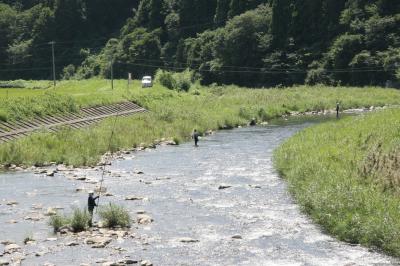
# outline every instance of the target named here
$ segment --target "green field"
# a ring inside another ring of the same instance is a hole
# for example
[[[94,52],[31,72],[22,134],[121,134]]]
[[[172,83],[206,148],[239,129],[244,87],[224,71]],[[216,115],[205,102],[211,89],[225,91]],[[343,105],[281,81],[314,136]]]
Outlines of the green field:
[[[392,255],[400,256],[400,161],[400,110],[394,109],[356,117],[348,117],[342,120],[323,124],[304,130],[296,135],[277,150],[275,156],[276,165],[281,174],[288,180],[292,192],[305,211],[326,230],[340,239],[353,243],[360,243],[367,246],[380,248]]]
[[[149,144],[160,138],[174,138],[180,141],[187,139],[195,127],[201,132],[210,129],[228,128],[247,124],[253,117],[260,121],[266,121],[294,111],[299,112],[318,110],[333,109],[337,100],[342,103],[343,108],[376,106],[400,103],[400,93],[395,90],[372,88],[299,87],[284,89],[247,89],[231,86],[206,88],[194,84],[188,93],[169,90],[157,84],[152,89],[142,89],[137,81],[128,89],[125,81],[120,80],[115,82],[115,89],[111,90],[109,80],[84,80],[82,81],[65,81],[60,83],[55,90],[49,86],[49,82],[26,82],[26,88],[8,89],[8,95],[2,91],[0,110],[6,119],[27,119],[34,115],[61,113],[67,111],[78,111],[80,107],[111,103],[126,100],[132,100],[149,109],[150,113],[138,116],[117,119],[115,136],[111,146],[113,151],[130,148],[143,144]],[[108,149],[110,133],[115,119],[109,119],[95,126],[79,130],[66,129],[56,134],[41,132],[14,142],[0,145],[0,164],[39,165],[49,161],[77,165],[94,165]]]

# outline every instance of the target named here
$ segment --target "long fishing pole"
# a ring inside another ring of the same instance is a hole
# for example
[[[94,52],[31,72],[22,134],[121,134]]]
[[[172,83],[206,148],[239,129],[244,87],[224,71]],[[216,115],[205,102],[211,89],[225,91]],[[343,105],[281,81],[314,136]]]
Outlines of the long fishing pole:
[[[112,140],[115,133],[116,123],[120,113],[120,107],[118,104],[117,110],[118,110],[116,115],[114,121],[111,132],[107,151],[111,151],[111,159],[112,157],[113,152],[111,149]],[[107,156],[106,156],[102,172],[100,185],[99,189],[99,193],[97,205],[99,206],[100,202],[100,197],[102,193],[103,184],[105,179],[105,177],[104,179],[106,169],[107,161]],[[96,214],[97,212],[97,207],[96,209]]]

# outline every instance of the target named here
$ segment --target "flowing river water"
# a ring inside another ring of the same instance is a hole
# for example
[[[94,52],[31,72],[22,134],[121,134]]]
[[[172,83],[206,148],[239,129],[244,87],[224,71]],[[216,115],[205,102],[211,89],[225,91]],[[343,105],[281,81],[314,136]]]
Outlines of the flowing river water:
[[[98,185],[101,173],[98,169],[78,169],[57,173],[54,177],[28,172],[5,173],[0,175],[0,240],[9,240],[21,246],[21,251],[0,258],[12,262],[17,262],[22,258],[22,265],[100,265],[105,262],[128,258],[139,261],[148,260],[155,265],[374,265],[396,265],[398,260],[359,246],[342,243],[327,235],[303,213],[288,192],[286,182],[279,177],[273,166],[273,151],[278,145],[298,131],[319,121],[300,121],[294,119],[289,121],[282,121],[265,126],[244,128],[220,132],[202,139],[197,149],[190,142],[179,146],[161,146],[156,149],[135,153],[113,161],[105,178],[105,186],[113,196],[101,198],[100,204],[111,202],[126,206],[134,218],[137,213],[145,212],[155,220],[147,225],[133,224],[129,238],[116,238],[105,248],[94,248],[85,244],[83,239],[73,236],[54,235],[47,223],[49,217],[43,216],[47,208],[61,206],[69,213],[73,206],[86,206],[86,190],[76,192],[77,188],[91,189]],[[21,242],[27,235],[37,240],[31,244],[25,245]],[[144,199],[126,202],[125,196],[133,195]],[[76,241],[76,246],[66,246],[71,240]],[[85,181],[76,180],[81,176],[87,177]],[[5,247],[0,244],[0,255]],[[18,203],[6,205],[14,200]]]

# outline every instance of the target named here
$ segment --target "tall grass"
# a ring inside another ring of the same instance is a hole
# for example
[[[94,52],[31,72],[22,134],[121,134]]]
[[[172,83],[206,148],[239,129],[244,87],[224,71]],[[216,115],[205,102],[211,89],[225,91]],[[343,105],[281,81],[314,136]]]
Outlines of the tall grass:
[[[49,225],[52,226],[55,233],[59,231],[61,228],[70,224],[70,220],[69,218],[65,216],[60,214],[56,214],[56,215],[51,216],[49,221]]]
[[[108,205],[104,206],[100,208],[99,215],[104,222],[105,227],[113,228],[118,226],[123,227],[129,227],[131,223],[131,219],[129,214],[127,210],[124,207],[120,206],[111,203]]]
[[[400,110],[389,110],[364,116],[347,118],[336,122],[325,123],[299,133],[282,145],[275,153],[275,160],[278,170],[288,181],[292,192],[305,211],[329,232],[342,240],[382,249],[392,255],[400,256],[400,199],[399,195],[400,149]]]
[[[129,99],[138,103],[151,111],[150,113],[126,118],[118,118],[111,147],[113,151],[132,148],[143,143],[149,144],[159,138],[173,138],[179,141],[187,140],[194,128],[202,132],[209,129],[229,128],[246,124],[253,117],[260,121],[268,120],[293,111],[301,112],[313,110],[333,109],[339,99],[342,103],[343,108],[390,104],[400,104],[400,91],[372,88],[340,88],[318,87],[300,87],[284,89],[259,89],[255,90],[238,88],[233,86],[204,88],[197,85],[193,90],[197,93],[190,92],[186,93],[169,90],[157,84],[152,89],[140,89],[137,83],[127,91],[126,84],[122,81],[117,82],[117,89],[113,92],[107,86],[106,80],[92,80],[90,81],[73,81],[62,83],[57,89],[61,95],[67,95],[72,98],[76,106],[101,103],[105,100],[111,102]],[[96,164],[100,156],[107,151],[109,138],[114,122],[114,117],[94,126],[79,130],[65,129],[55,134],[44,132],[37,133],[25,138],[9,143],[0,145],[0,164],[6,164],[13,163],[30,165],[35,164],[40,165],[46,162],[55,162],[76,165],[92,165]]]
[[[66,226],[70,227],[73,231],[74,232],[81,232],[87,230],[89,226],[89,223],[91,219],[90,215],[86,209],[84,208],[85,209],[74,208],[71,216],[63,215],[59,214],[51,216],[49,221],[49,225],[53,227],[54,231],[54,232],[58,232],[62,227]]]

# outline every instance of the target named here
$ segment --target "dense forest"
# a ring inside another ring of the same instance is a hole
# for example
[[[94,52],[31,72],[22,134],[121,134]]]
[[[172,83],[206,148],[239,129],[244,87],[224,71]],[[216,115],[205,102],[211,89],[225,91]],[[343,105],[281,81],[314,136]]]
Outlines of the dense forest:
[[[52,54],[50,42],[54,40],[57,78],[89,78],[95,76],[109,77],[112,63],[116,77],[126,78],[129,71],[137,78],[145,74],[153,74],[158,69],[181,71],[188,68],[195,71],[204,84],[235,84],[243,86],[289,86],[294,84],[367,85],[394,86],[400,82],[400,1],[394,0],[112,0],[0,0],[0,79],[50,79],[52,74]]]

